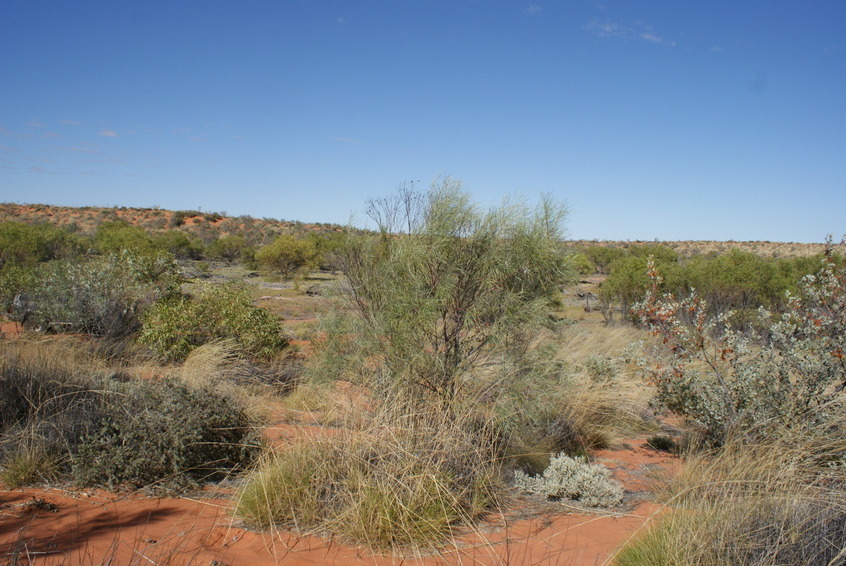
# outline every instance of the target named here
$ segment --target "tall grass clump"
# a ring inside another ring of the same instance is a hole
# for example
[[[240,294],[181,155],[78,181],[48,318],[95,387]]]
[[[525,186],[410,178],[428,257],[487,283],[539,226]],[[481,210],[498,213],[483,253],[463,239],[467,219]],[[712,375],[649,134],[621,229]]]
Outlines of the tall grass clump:
[[[393,410],[391,415],[381,414],[369,426],[321,439],[303,441],[266,456],[241,492],[236,513],[251,524],[265,528],[280,525],[321,532],[329,531],[376,548],[428,548],[445,541],[454,526],[472,521],[492,505],[500,492],[500,475],[497,463],[485,459],[488,452],[480,448],[486,441],[484,434],[442,414],[421,412],[399,416]]]
[[[666,566],[739,564],[757,566],[793,565],[820,566],[846,563],[846,479],[843,456],[846,445],[842,439],[833,441],[823,434],[789,435],[754,445],[732,443],[716,453],[700,454],[689,457],[682,472],[666,489],[666,502],[671,508],[638,533],[616,556],[612,564],[619,566]]]

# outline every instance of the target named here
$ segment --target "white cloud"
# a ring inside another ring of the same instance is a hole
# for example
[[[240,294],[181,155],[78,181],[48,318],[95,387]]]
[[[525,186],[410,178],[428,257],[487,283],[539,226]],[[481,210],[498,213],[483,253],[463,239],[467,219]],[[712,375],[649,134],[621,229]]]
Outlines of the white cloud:
[[[602,22],[595,20],[585,25],[583,28],[589,31],[600,37],[612,37],[626,39],[645,41],[656,44],[660,44],[672,46],[677,44],[673,41],[668,41],[654,32],[650,26],[646,25],[639,21],[626,25],[612,21],[606,21]]]
[[[592,21],[585,26],[585,29],[592,32],[601,37],[626,37],[630,35],[631,31],[630,29],[615,22],[604,22]]]
[[[533,4],[529,5],[526,11],[529,14],[535,16],[539,15],[543,10],[538,4]]]
[[[67,119],[62,119],[64,120],[59,120],[59,123],[66,125],[78,126],[83,125],[83,123],[79,121]]]
[[[106,137],[118,137],[119,133],[114,130],[110,129],[104,129],[99,132],[99,135]]]

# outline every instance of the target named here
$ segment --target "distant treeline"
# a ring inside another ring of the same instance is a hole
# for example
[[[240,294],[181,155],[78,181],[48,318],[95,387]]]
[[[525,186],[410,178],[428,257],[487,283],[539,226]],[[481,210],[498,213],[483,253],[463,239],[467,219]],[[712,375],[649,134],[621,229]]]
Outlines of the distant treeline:
[[[710,313],[714,315],[736,310],[737,316],[749,316],[760,307],[775,311],[784,310],[789,292],[795,292],[802,277],[818,272],[823,260],[824,252],[813,255],[794,257],[765,257],[738,249],[731,249],[723,253],[714,252],[684,257],[668,246],[653,244],[624,247],[596,246],[581,246],[575,248],[574,258],[582,274],[602,274],[607,276],[600,286],[599,295],[606,318],[612,321],[616,313],[625,320],[631,318],[630,309],[635,303],[643,298],[651,283],[647,274],[650,257],[661,276],[660,291],[684,297],[695,289],[699,296],[705,299]],[[835,254],[836,260],[842,263],[843,259]]]

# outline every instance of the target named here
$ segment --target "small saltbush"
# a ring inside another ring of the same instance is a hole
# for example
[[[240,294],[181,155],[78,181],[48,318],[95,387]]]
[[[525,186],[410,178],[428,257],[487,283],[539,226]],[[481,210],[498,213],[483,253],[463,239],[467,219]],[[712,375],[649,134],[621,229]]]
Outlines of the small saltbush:
[[[549,466],[538,476],[530,476],[519,470],[514,471],[515,484],[521,491],[545,496],[551,499],[562,499],[575,500],[588,507],[611,507],[622,502],[623,492],[621,485],[610,477],[610,472],[602,466],[588,463],[585,457],[570,457],[563,453],[551,458]]]

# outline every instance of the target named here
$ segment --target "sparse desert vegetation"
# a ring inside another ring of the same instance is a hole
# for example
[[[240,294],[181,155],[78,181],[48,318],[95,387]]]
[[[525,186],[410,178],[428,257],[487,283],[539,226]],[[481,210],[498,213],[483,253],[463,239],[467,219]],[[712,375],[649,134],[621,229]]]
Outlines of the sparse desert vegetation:
[[[0,302],[10,331],[0,339],[0,481],[10,502],[20,493],[101,489],[203,500],[211,489],[231,528],[266,551],[267,564],[278,560],[277,547],[296,548],[291,540],[329,540],[324,560],[354,564],[357,559],[329,559],[329,548],[355,548],[365,562],[396,558],[419,563],[684,565],[689,564],[845,564],[846,440],[841,417],[846,368],[843,356],[846,310],[846,268],[836,245],[734,244],[568,242],[562,236],[567,210],[548,199],[533,207],[515,201],[485,211],[473,203],[457,182],[446,178],[426,193],[407,189],[367,203],[379,230],[373,232],[182,211],[2,205],[0,227]],[[18,528],[3,528],[0,563],[60,563],[64,552]],[[563,522],[575,517],[625,529],[590,556],[574,554]],[[86,562],[141,563],[115,546]],[[213,560],[238,560],[235,548],[220,543]],[[185,563],[163,549],[146,563]],[[544,525],[517,538],[518,526],[536,520]],[[10,525],[24,516],[0,506]],[[539,555],[532,545],[556,541]],[[638,454],[637,462],[620,463],[624,454]],[[644,462],[662,462],[649,473]]]

